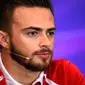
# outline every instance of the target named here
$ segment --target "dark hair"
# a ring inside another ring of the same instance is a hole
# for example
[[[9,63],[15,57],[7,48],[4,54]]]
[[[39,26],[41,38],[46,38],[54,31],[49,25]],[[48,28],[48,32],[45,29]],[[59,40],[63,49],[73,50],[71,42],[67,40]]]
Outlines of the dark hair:
[[[49,8],[54,16],[53,11],[52,4],[50,0],[2,0],[2,2],[0,2],[0,30],[5,31],[6,32],[10,30],[6,28],[10,28],[9,23],[11,23],[12,16],[13,12],[16,7],[21,6],[34,7],[40,7]]]

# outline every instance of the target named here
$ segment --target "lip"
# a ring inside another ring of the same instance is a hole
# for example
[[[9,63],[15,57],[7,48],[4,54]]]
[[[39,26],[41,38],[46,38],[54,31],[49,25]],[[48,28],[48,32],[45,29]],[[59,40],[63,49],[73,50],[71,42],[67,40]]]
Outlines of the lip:
[[[48,55],[52,53],[49,52],[43,52],[41,53],[37,53],[37,55]]]
[[[50,54],[44,53],[42,54],[38,54],[40,58],[45,59],[47,59],[48,58]]]

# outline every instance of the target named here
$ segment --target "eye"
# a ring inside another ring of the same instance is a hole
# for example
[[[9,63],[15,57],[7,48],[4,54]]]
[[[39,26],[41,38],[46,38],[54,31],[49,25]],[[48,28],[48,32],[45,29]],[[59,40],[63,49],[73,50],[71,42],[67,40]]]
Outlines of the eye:
[[[47,35],[50,36],[54,36],[54,31],[50,31],[52,32],[48,32]]]
[[[39,35],[38,34],[38,32],[34,31],[30,32],[27,32],[27,36],[32,37]]]

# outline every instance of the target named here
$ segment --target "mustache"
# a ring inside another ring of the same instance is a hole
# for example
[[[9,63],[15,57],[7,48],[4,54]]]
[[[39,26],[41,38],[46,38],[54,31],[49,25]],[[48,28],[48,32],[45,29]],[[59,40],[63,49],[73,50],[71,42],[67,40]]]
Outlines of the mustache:
[[[36,51],[32,54],[35,55],[46,54],[52,54],[53,53],[52,50],[51,50],[48,48],[45,48],[41,49],[38,51]]]

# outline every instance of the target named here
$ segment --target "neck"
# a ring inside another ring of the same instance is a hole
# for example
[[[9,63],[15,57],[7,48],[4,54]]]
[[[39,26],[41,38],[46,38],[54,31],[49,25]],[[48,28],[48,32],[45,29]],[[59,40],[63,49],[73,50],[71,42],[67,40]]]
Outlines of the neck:
[[[33,82],[37,79],[40,73],[41,72],[34,72],[27,69],[23,66],[21,65],[11,58],[10,54],[3,49],[1,53],[2,59],[2,61],[6,69],[11,76],[17,81],[25,85],[31,85],[32,83]],[[29,81],[28,82],[28,80],[29,80]]]

